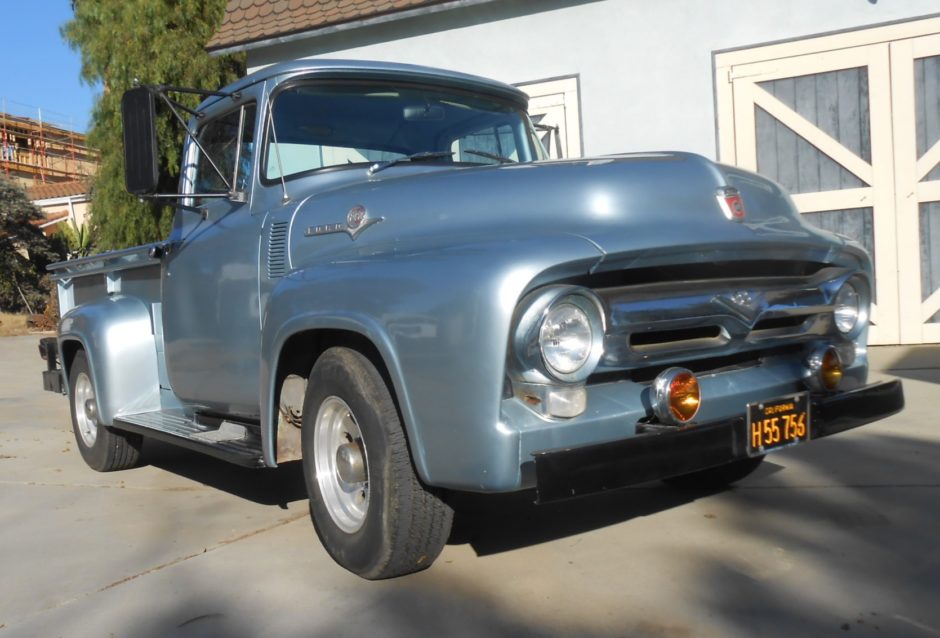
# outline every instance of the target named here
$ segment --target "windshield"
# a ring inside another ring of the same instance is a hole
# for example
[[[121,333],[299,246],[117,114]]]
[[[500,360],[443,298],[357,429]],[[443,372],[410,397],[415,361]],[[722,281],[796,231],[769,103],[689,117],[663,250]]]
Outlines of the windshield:
[[[263,177],[268,180],[287,178],[323,168],[400,161],[404,158],[423,161],[486,164],[530,161],[544,158],[545,154],[524,111],[512,104],[492,97],[435,87],[405,86],[380,83],[312,83],[288,87],[276,95],[272,108],[273,128],[267,123],[267,145],[264,155]]]

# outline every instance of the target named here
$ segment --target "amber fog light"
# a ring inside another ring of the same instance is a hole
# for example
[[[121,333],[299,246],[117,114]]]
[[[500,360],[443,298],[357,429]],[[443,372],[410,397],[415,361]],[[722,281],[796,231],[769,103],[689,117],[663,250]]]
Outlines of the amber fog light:
[[[669,368],[657,376],[653,383],[653,406],[654,412],[660,421],[666,423],[685,423],[694,418],[700,408],[701,396],[698,381],[692,372],[683,368]]]
[[[843,367],[841,359],[836,348],[830,346],[816,349],[807,359],[806,363],[808,371],[806,378],[807,385],[812,389],[818,391],[833,391],[837,389],[843,377]]]
[[[829,390],[835,390],[839,385],[843,376],[843,371],[841,361],[837,351],[833,348],[829,348],[824,355],[821,368],[821,378],[824,387]]]

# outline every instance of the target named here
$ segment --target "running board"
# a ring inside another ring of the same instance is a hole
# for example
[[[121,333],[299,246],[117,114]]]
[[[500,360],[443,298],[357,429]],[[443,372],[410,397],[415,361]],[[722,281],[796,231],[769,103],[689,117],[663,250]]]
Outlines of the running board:
[[[140,414],[122,415],[114,419],[114,427],[183,447],[239,465],[254,468],[263,467],[262,446],[258,426],[225,420],[215,425],[204,424],[178,413],[162,411],[154,411]]]

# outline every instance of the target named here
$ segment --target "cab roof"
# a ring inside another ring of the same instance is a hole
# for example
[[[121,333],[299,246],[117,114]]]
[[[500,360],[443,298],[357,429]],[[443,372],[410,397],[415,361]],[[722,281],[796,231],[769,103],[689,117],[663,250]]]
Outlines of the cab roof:
[[[408,64],[373,61],[326,59],[302,59],[275,64],[262,68],[223,88],[222,92],[235,92],[262,81],[273,80],[278,83],[301,76],[341,79],[356,78],[427,83],[431,84],[481,92],[501,97],[526,108],[528,103],[528,96],[522,91],[510,85],[483,77],[435,68]],[[210,98],[204,102],[201,108],[209,105],[221,98]]]

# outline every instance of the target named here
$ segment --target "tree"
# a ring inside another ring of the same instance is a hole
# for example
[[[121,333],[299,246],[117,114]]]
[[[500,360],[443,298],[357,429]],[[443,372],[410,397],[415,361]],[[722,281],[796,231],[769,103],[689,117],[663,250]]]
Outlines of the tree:
[[[0,311],[40,313],[45,308],[49,292],[42,280],[46,265],[65,257],[54,241],[49,238],[33,223],[44,219],[40,211],[30,201],[23,190],[10,180],[0,177]]]
[[[244,74],[244,56],[209,57],[203,47],[220,23],[224,12],[225,0],[72,0],[74,17],[60,30],[66,41],[81,53],[83,81],[104,87],[95,102],[88,142],[101,152],[101,163],[92,188],[91,216],[95,246],[104,249],[116,249],[158,240],[167,236],[172,218],[172,206],[165,201],[151,200],[140,202],[124,190],[123,135],[120,111],[121,95],[137,81],[147,84],[165,84],[215,90]],[[157,134],[161,167],[161,191],[176,192],[184,131],[169,111],[158,106]],[[180,96],[181,103],[194,107],[199,103],[198,96]]]

